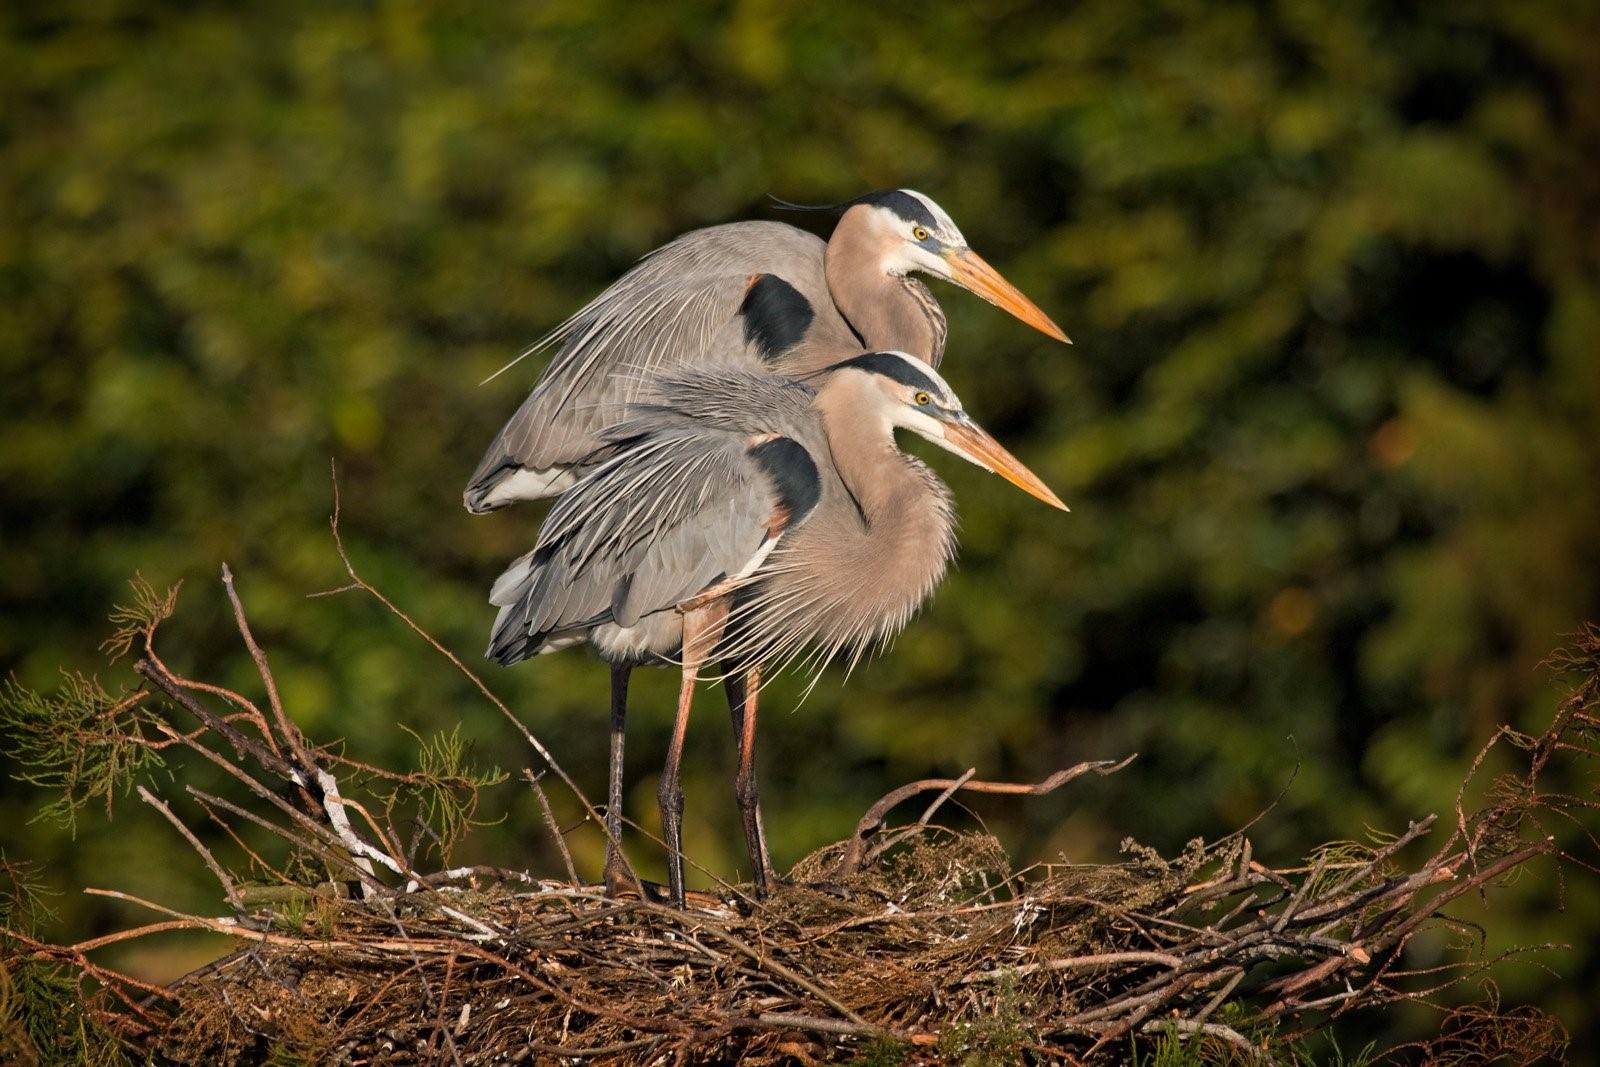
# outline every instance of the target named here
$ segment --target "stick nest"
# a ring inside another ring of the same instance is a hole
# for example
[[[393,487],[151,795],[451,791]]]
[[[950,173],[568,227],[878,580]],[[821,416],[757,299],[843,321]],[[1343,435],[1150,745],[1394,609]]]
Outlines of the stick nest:
[[[162,912],[154,924],[63,947],[31,937],[21,905],[0,913],[0,1059],[51,1064],[66,1049],[83,1062],[432,1064],[579,1063],[1115,1063],[1127,1058],[1130,1042],[1172,1046],[1202,1062],[1300,1062],[1306,1037],[1349,1014],[1403,1001],[1425,1003],[1496,964],[1458,935],[1420,955],[1406,951],[1422,931],[1464,932],[1445,909],[1465,894],[1489,892],[1529,865],[1595,872],[1595,756],[1600,753],[1600,637],[1589,631],[1558,664],[1580,680],[1541,736],[1502,729],[1472,761],[1454,811],[1413,821],[1401,834],[1325,844],[1291,865],[1269,865],[1255,857],[1248,829],[1165,856],[1127,841],[1116,864],[1043,863],[1017,870],[994,837],[939,826],[939,806],[961,791],[1036,795],[1123,765],[1083,764],[1033,785],[954,779],[913,783],[884,797],[846,840],[805,858],[764,902],[735,885],[693,895],[682,912],[658,902],[643,882],[614,898],[577,880],[561,831],[549,820],[569,875],[559,880],[492,868],[419,869],[416,846],[401,847],[395,797],[409,796],[449,834],[471,824],[478,784],[441,746],[429,774],[392,774],[305,739],[284,709],[226,571],[241,635],[260,669],[268,704],[172,673],[154,652],[154,633],[175,602],[143,592],[115,651],[144,648],[136,667],[147,687],[119,698],[79,685],[69,707],[23,693],[34,750],[51,753],[49,722],[71,732],[90,720],[118,757],[98,760],[93,747],[53,778],[72,813],[74,797],[110,798],[119,775],[172,748],[226,767],[241,789],[236,800],[186,790],[223,828],[248,823],[279,836],[293,863],[250,853],[253,885],[224,863],[151,790],[138,786],[218,879],[230,911],[216,917]],[[1441,1009],[1438,1037],[1397,1054],[1406,1058],[1530,1062],[1563,1053],[1563,1030],[1539,1011],[1501,1009],[1484,977],[1485,998],[1468,1008]],[[238,939],[239,950],[167,987],[155,987],[97,965],[90,954],[108,944],[176,929],[214,930]],[[603,832],[604,821],[536,739],[517,723],[530,747],[585,808],[587,832]],[[472,674],[351,569],[352,586],[377,598],[460,669]],[[918,794],[934,797],[916,821],[889,828],[892,811]],[[50,1013],[37,1008],[49,989],[64,994]],[[526,778],[549,813],[537,773]]]

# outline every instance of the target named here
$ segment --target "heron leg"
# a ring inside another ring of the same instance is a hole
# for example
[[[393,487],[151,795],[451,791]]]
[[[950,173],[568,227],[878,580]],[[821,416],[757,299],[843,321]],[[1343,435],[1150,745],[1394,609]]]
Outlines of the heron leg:
[[[625,863],[621,850],[623,811],[624,732],[627,710],[628,688],[631,668],[624,666],[612,666],[611,673],[610,741],[608,788],[605,821],[607,833],[604,873],[606,892],[610,895],[617,895],[626,882],[624,871]]]
[[[738,751],[735,796],[741,814],[747,848],[753,867],[753,883],[756,897],[763,900],[768,893],[771,870],[760,809],[754,759],[760,677],[760,667],[742,669],[731,663],[724,663],[725,685]]]
[[[681,759],[698,671],[721,638],[728,612],[728,601],[724,599],[685,612],[683,616],[682,679],[673,731],[658,790],[663,836],[667,851],[669,893],[673,905],[680,907],[685,905],[681,824],[683,799],[680,777]]]

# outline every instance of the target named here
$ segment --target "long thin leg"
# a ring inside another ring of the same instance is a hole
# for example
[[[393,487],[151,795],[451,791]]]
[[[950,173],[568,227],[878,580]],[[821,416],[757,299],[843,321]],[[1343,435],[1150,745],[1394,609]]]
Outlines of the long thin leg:
[[[667,850],[669,892],[672,903],[680,908],[685,904],[681,823],[683,800],[680,777],[681,759],[698,671],[720,639],[728,611],[727,601],[723,599],[688,611],[683,614],[682,678],[673,732],[658,791],[663,837]]]
[[[771,869],[760,808],[754,757],[760,680],[759,666],[743,670],[726,661],[723,665],[726,691],[738,750],[735,796],[741,814],[747,848],[753,867],[753,881],[756,897],[763,900],[768,893]]]
[[[685,905],[681,826],[683,798],[679,774],[683,747],[699,665],[685,658],[676,716],[666,763],[663,769],[658,790],[663,836],[667,851],[668,880],[670,901],[679,908]]]
[[[626,882],[623,869],[624,863],[620,848],[623,827],[624,735],[627,710],[628,688],[631,668],[624,666],[614,666],[611,671],[610,741],[608,788],[606,814],[607,842],[605,856],[604,878],[607,894],[616,895]]]

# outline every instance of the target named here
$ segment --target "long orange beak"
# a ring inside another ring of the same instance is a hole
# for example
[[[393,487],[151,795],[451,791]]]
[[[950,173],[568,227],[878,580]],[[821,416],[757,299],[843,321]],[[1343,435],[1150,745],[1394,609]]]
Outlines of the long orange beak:
[[[945,250],[943,257],[951,267],[951,280],[1047,335],[1065,343],[1071,344],[1070,338],[1038,307],[983,259],[969,248]]]
[[[970,420],[945,423],[945,440],[956,452],[977,465],[997,474],[1030,495],[1062,511],[1070,510],[1045,483],[1005,449],[989,434]]]

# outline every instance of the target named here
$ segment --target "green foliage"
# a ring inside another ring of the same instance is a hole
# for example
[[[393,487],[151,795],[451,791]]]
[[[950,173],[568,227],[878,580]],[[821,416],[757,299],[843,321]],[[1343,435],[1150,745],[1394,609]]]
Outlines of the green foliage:
[[[88,1011],[84,999],[83,976],[67,966],[9,956],[0,933],[0,1056],[4,1062],[21,1065],[73,1064],[77,1067],[121,1067],[135,1063],[124,1042]]]
[[[27,861],[12,861],[0,852],[0,929],[29,933],[37,932],[43,924],[54,920],[56,916],[48,901],[55,894],[43,881],[36,865]]]
[[[1260,1061],[1258,1056],[1221,1037],[1209,1034],[1197,1036],[1181,1032],[1169,1025],[1130,1040],[1128,1060],[1132,1067],[1251,1067]],[[1270,1047],[1275,1061],[1293,1067],[1370,1067],[1377,1059],[1377,1044],[1371,1041],[1354,1052],[1348,1051],[1334,1034],[1322,1033],[1287,1044],[1279,1042]],[[1234,1030],[1248,1040],[1259,1044],[1272,1030],[1248,1025],[1242,1007],[1235,1001],[1223,1006],[1214,1022]]]
[[[317,936],[326,937],[331,936],[335,928],[338,905],[333,901],[312,892],[299,893],[279,893],[270,908],[273,925],[284,932],[294,934],[310,932]]]
[[[264,1067],[313,1067],[315,1061],[309,1058],[303,1053],[274,1042],[268,1050],[264,1059]]]
[[[863,1042],[862,1046],[848,1062],[849,1067],[901,1067],[911,1061],[911,1050],[907,1045],[891,1038],[874,1038]]]
[[[781,0],[722,8],[559,0],[533,5],[151,5],[9,4],[0,15],[0,375],[5,382],[0,496],[0,669],[8,673],[0,846],[43,862],[55,886],[103,882],[194,909],[214,892],[203,869],[147,862],[171,837],[152,812],[119,811],[116,827],[75,816],[125,787],[148,750],[60,746],[62,724],[93,725],[96,624],[137,568],[164,585],[197,577],[171,646],[241,693],[260,685],[212,583],[220,561],[232,562],[291,713],[316,737],[346,736],[363,760],[404,771],[419,758],[409,737],[453,731],[517,770],[518,742],[453,674],[422,669],[413,639],[361,597],[303,598],[345,580],[327,535],[329,457],[340,467],[346,539],[363,572],[463,656],[480,647],[492,614],[482,600],[498,569],[531,546],[540,507],[472,519],[459,508],[461,484],[539,370],[538,359],[477,385],[651,248],[696,225],[774,214],[764,195],[826,201],[889,185],[921,188],[948,209],[978,250],[1061,322],[1077,343],[1063,349],[952,288],[936,290],[952,319],[945,371],[969,408],[1074,506],[1057,516],[975,469],[930,456],[960,502],[962,565],[890,654],[806,698],[783,680],[766,690],[761,761],[770,841],[780,865],[846,833],[863,808],[890,786],[934,772],[1037,779],[1077,759],[1142,754],[1123,775],[1039,802],[985,801],[978,810],[1023,856],[1105,857],[1124,834],[1170,849],[1237,828],[1300,772],[1255,845],[1263,856],[1449,809],[1462,763],[1501,722],[1530,727],[1551,705],[1540,659],[1600,607],[1600,242],[1600,113],[1592,82],[1600,29],[1586,5],[1504,0],[1448,5],[1051,2],[905,6]],[[1559,912],[1532,877],[1500,898],[1488,947],[1550,940],[1576,948],[1505,978],[1506,999],[1544,1002],[1593,1045],[1600,893],[1574,880]],[[574,651],[487,677],[592,792],[605,780],[605,669]],[[722,875],[740,865],[725,728],[708,702],[690,728],[688,849]],[[648,825],[671,714],[671,679],[640,677],[629,732],[629,815]],[[428,819],[505,820],[470,841],[471,860],[555,870],[530,798],[479,814],[442,804]],[[76,834],[30,820],[40,800],[19,772],[81,797],[54,810]],[[62,897],[64,927],[105,922],[104,901]],[[65,662],[79,697],[38,698]],[[592,874],[600,844],[573,834],[578,861]]]
[[[1153,1039],[1131,1040],[1129,1059],[1131,1067],[1208,1067],[1202,1043],[1187,1039],[1185,1035],[1172,1028],[1159,1031]]]
[[[504,783],[509,776],[495,767],[483,770],[473,768],[468,762],[471,745],[462,738],[459,724],[446,731],[442,731],[425,740],[408,729],[419,745],[417,770],[407,781],[396,789],[389,799],[390,810],[408,801],[415,804],[418,817],[428,832],[428,851],[447,861],[463,833],[470,827],[490,825],[494,820],[479,823],[474,817],[481,801],[480,790]]]
[[[102,643],[101,650],[113,661],[121,659],[160,624],[172,616],[175,609],[181,582],[160,594],[140,573],[128,582],[133,594],[132,604],[115,604],[109,618],[115,628],[111,636]]]
[[[75,831],[81,810],[94,801],[103,799],[108,817],[116,794],[130,792],[137,776],[162,765],[161,754],[147,743],[144,731],[156,721],[135,698],[112,698],[94,678],[75,672],[63,672],[61,687],[52,694],[42,694],[21,685],[14,677],[0,682],[0,733],[6,737],[10,756],[17,762],[14,778],[59,794],[39,810],[36,818],[50,818]]]

